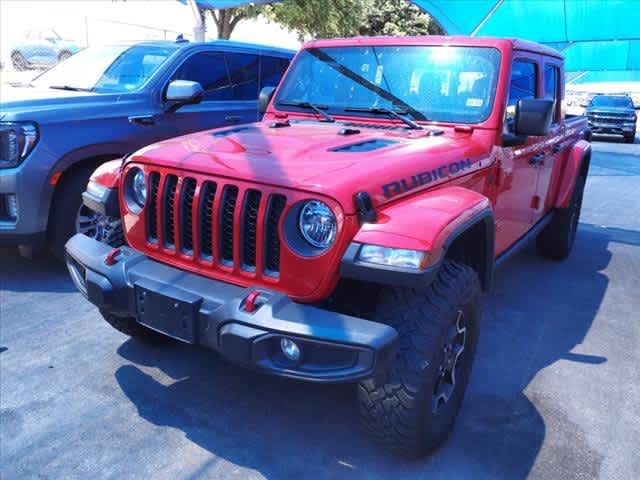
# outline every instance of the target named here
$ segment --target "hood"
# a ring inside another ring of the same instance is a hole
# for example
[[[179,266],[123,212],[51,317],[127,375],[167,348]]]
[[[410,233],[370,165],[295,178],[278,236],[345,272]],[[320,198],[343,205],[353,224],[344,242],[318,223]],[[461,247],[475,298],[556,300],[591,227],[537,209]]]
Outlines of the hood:
[[[154,144],[137,152],[128,161],[153,164],[178,169],[307,191],[330,196],[340,202],[346,213],[353,213],[353,195],[361,191],[369,192],[376,207],[412,189],[436,184],[456,176],[470,173],[480,158],[488,156],[495,132],[478,130],[472,133],[457,133],[452,128],[438,131],[427,129],[409,131],[405,129],[336,123],[332,124],[313,121],[293,121],[289,127],[271,128],[266,122],[197,133]]]
[[[34,120],[38,121],[43,114],[49,113],[53,115],[63,113],[82,106],[90,107],[94,105],[101,108],[118,101],[120,94],[101,94],[90,92],[64,90],[23,86],[5,86],[0,87],[0,115],[6,120]]]

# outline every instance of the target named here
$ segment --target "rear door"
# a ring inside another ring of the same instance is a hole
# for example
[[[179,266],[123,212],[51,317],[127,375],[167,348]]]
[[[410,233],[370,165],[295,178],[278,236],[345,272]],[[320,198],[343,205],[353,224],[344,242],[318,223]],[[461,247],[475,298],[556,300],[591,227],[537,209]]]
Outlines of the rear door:
[[[543,137],[529,137],[524,144],[504,148],[500,168],[498,188],[495,207],[496,227],[496,253],[500,254],[526,233],[533,224],[533,205],[537,187],[538,171],[536,165],[544,146]],[[512,66],[509,96],[507,102],[507,110],[504,134],[513,134],[516,105],[519,100],[540,97],[540,56],[531,53],[515,51]]]

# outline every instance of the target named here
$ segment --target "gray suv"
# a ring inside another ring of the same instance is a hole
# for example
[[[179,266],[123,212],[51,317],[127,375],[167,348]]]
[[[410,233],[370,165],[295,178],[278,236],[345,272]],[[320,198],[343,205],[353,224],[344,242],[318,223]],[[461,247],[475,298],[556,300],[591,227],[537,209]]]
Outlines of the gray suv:
[[[200,43],[159,41],[133,44],[88,48],[42,74],[29,83],[4,89],[0,96],[0,246],[49,244],[57,255],[63,255],[65,242],[73,233],[94,231],[82,209],[81,195],[92,172],[103,162],[124,156],[146,145],[168,138],[225,125],[258,121],[257,98],[264,86],[276,86],[293,56],[293,51],[227,41]],[[94,217],[89,221],[102,221]]]

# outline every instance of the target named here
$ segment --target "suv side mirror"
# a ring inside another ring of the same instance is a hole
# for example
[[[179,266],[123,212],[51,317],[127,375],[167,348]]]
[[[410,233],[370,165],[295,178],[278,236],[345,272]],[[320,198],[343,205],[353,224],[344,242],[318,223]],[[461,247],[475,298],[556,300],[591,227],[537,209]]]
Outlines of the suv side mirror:
[[[258,104],[258,108],[260,115],[265,113],[270,102],[272,98],[276,88],[267,86],[268,87],[263,87],[259,94]]]
[[[204,90],[200,83],[186,80],[175,80],[169,83],[166,94],[166,101],[170,103],[167,111],[172,113],[179,109],[182,106],[200,103],[204,96]]]
[[[544,136],[548,134],[551,124],[554,111],[555,101],[547,99],[522,99],[518,101],[515,118],[515,134],[519,136]]]

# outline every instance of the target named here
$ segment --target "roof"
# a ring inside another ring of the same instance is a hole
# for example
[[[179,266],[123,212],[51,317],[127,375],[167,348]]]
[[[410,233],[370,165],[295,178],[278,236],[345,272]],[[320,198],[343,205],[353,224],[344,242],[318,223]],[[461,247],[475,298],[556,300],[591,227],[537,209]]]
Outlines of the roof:
[[[116,45],[130,46],[139,45],[152,46],[179,49],[196,47],[200,45],[209,45],[216,46],[257,50],[287,57],[291,57],[295,54],[294,50],[258,44],[228,40],[213,40],[205,42],[175,41],[163,40],[147,40],[136,42],[121,42]]]
[[[556,57],[561,58],[561,53],[551,47],[530,41],[513,38],[504,38],[460,35],[454,36],[397,36],[359,37],[315,40],[305,43],[304,48],[323,47],[330,47],[360,45],[373,45],[377,46],[390,45],[447,45],[485,47],[490,47],[502,49],[514,49],[525,50]]]

